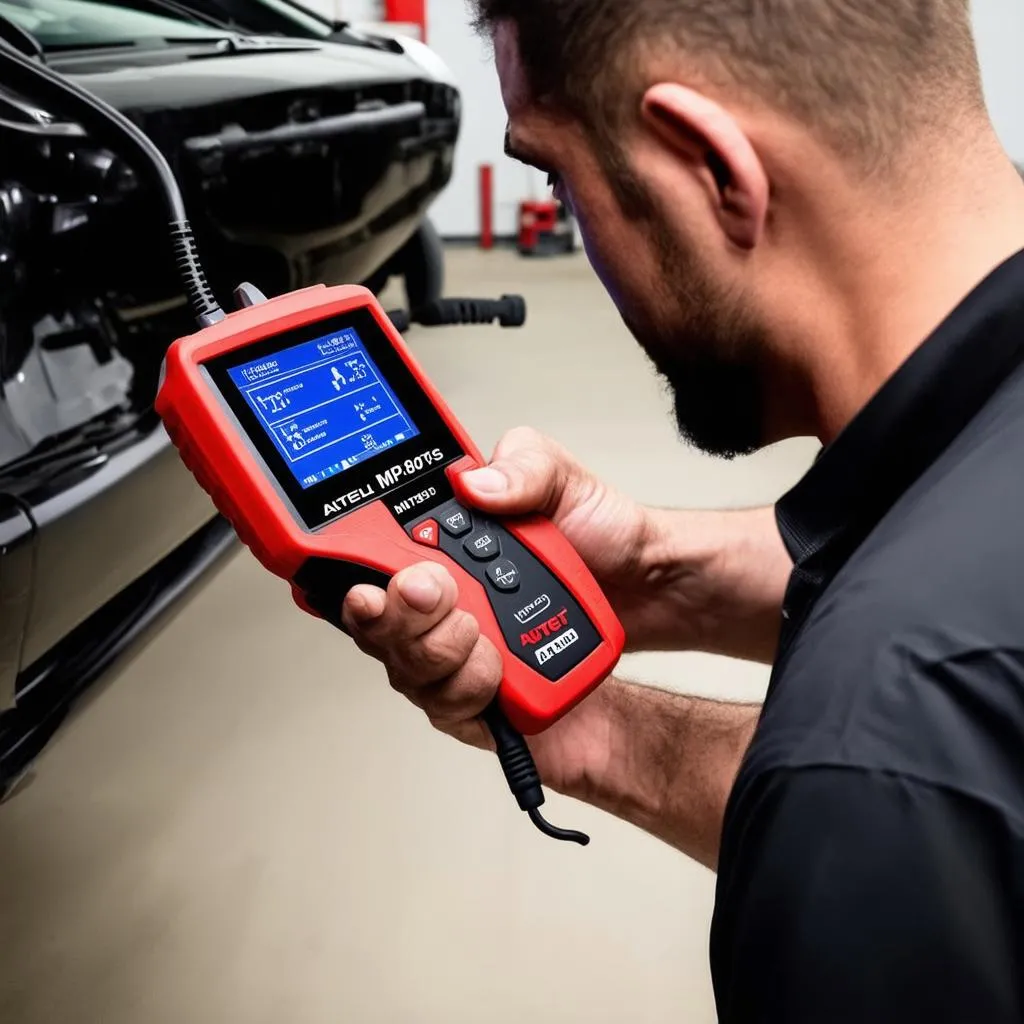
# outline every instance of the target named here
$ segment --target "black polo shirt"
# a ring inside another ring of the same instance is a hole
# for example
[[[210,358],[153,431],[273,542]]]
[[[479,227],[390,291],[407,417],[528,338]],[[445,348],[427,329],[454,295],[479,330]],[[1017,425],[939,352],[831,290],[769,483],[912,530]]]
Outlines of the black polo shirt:
[[[796,566],[784,607],[784,631],[759,728],[742,766],[725,818],[710,955],[722,1024],[1003,1024],[1024,1021],[1024,257],[1022,252],[996,269],[899,370],[778,506],[776,518]]]

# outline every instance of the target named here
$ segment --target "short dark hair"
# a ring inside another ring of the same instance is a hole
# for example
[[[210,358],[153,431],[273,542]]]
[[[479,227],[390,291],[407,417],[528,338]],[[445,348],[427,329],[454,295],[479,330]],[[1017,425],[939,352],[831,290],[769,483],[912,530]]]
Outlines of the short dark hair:
[[[815,129],[834,149],[874,167],[884,163],[915,128],[962,116],[966,108],[985,109],[968,0],[470,0],[478,29],[487,32],[505,20],[516,27],[521,55],[535,100],[565,109],[605,141],[611,141],[648,86],[685,57],[693,72],[722,85],[761,97]]]

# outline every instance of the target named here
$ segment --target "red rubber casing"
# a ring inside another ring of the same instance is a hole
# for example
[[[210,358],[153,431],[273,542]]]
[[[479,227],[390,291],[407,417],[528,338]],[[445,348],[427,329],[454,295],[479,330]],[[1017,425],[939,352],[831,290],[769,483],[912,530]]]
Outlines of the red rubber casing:
[[[316,616],[292,581],[309,558],[339,559],[393,576],[410,565],[431,560],[444,566],[458,582],[460,607],[475,616],[482,631],[504,654],[504,675],[498,699],[511,724],[526,736],[544,731],[591,693],[611,672],[621,656],[625,640],[622,625],[579,555],[553,523],[538,516],[502,521],[502,526],[549,568],[575,598],[602,638],[602,643],[579,665],[553,684],[509,651],[482,584],[442,552],[415,544],[379,499],[313,534],[294,519],[198,368],[202,363],[285,332],[360,309],[367,308],[467,455],[446,470],[458,498],[472,508],[457,480],[460,473],[484,464],[482,455],[417,363],[373,294],[364,288],[316,286],[232,313],[219,323],[175,342],[168,352],[156,409],[183,460],[243,542],[270,572],[292,584],[294,598],[302,609]]]

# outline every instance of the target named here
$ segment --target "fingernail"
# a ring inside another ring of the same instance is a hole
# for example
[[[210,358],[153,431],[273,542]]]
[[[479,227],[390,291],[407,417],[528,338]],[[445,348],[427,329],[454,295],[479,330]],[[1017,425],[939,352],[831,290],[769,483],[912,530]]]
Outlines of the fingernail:
[[[350,612],[353,618],[362,623],[368,623],[380,617],[385,611],[387,600],[386,595],[380,591],[372,591],[370,592],[358,592],[353,595],[350,601]]]
[[[437,607],[442,595],[442,590],[438,581],[428,573],[421,571],[417,571],[402,579],[399,583],[399,592],[407,604],[414,609],[422,613],[429,613]]]
[[[463,482],[476,492],[484,494],[499,494],[505,492],[508,488],[508,480],[504,474],[494,468],[483,468],[465,473],[461,478]]]

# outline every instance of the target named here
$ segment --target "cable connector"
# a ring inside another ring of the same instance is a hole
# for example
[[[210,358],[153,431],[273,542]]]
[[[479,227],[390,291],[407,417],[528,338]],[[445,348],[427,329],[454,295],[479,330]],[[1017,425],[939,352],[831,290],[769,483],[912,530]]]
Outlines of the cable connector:
[[[177,220],[170,223],[170,230],[175,259],[180,278],[185,286],[189,303],[198,322],[204,328],[224,319],[225,315],[219,305],[209,284],[199,259],[196,241],[189,220]]]
[[[483,717],[495,741],[498,758],[510,789],[522,810],[526,811],[537,828],[549,837],[586,846],[590,841],[589,836],[577,831],[561,829],[548,823],[538,809],[546,802],[541,780],[525,738],[512,727],[496,701],[488,708]]]

